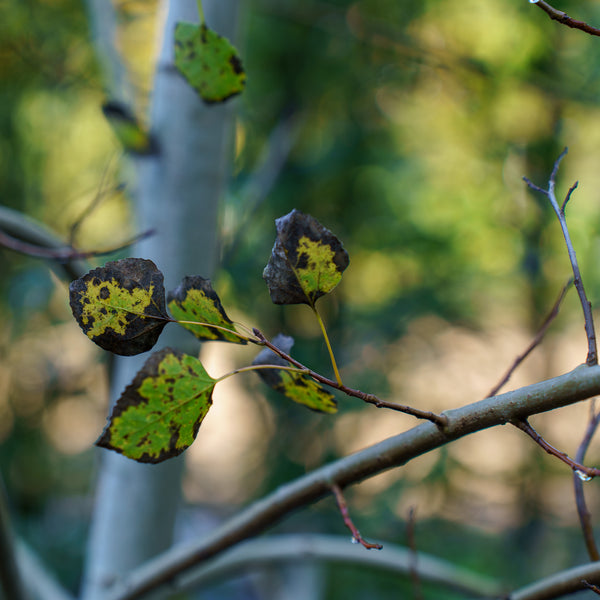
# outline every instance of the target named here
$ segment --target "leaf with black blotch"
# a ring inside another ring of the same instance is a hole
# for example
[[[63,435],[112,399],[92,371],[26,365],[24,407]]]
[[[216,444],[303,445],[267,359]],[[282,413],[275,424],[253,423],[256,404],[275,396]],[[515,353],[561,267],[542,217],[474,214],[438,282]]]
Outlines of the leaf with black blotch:
[[[272,388],[290,399],[315,411],[332,414],[337,412],[337,404],[334,396],[308,375],[298,372],[275,369],[261,369],[256,371],[263,381]],[[254,358],[253,365],[269,365],[294,366],[266,347]],[[293,338],[280,334],[273,338],[272,343],[288,355],[294,343]]]
[[[212,404],[212,394],[216,381],[208,375],[198,359],[166,347],[150,357],[118,400],[113,410],[108,424],[95,445],[115,451],[139,462],[158,463],[180,454],[192,444],[196,437],[201,423]]]
[[[206,103],[214,103],[223,102],[229,98],[242,92],[245,86],[246,75],[237,51],[228,40],[210,29],[204,23],[199,25],[191,23],[178,22],[175,29],[175,66],[188,82],[199,94]]]
[[[263,272],[263,276],[268,286],[271,299],[275,304],[296,304],[303,303],[313,306],[317,299],[333,290],[341,280],[342,274],[349,264],[349,257],[338,238],[311,216],[295,210],[276,220],[277,237],[268,263]]]
[[[70,284],[70,305],[75,319],[89,338],[102,348],[120,355],[134,355],[150,350],[155,344],[169,318],[166,311],[163,275],[152,261],[138,258],[129,258],[110,262],[103,267],[94,269]]]
[[[234,324],[227,315],[217,294],[212,287],[210,280],[197,276],[185,277],[177,288],[168,294],[167,301],[169,310],[173,318],[179,321],[193,321],[215,325],[230,331],[235,332]],[[233,333],[220,329],[189,323],[181,323],[182,326],[190,331],[200,340],[217,340],[245,344],[246,340]]]

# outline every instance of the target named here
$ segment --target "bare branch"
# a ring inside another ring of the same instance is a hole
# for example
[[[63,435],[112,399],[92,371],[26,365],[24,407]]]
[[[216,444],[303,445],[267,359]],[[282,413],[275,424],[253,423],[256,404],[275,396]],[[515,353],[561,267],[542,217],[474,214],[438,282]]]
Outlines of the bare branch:
[[[600,587],[593,585],[588,582],[584,580],[582,580],[582,582],[585,588],[589,589],[594,592],[598,595],[600,595]]]
[[[446,412],[447,424],[443,430],[430,422],[424,422],[407,431],[324,466],[279,488],[242,511],[207,536],[185,547],[172,549],[158,556],[130,574],[120,585],[107,595],[106,600],[135,600],[156,589],[169,585],[189,569],[224,552],[238,543],[260,533],[297,509],[311,504],[330,493],[332,483],[344,487],[361,481],[382,472],[405,464],[414,458],[474,432],[513,421],[525,419],[531,415],[548,411],[600,394],[600,366],[581,365],[570,373]]]
[[[515,426],[531,437],[544,451],[560,460],[569,466],[573,471],[576,476],[585,481],[589,480],[600,475],[600,469],[587,467],[570,458],[567,454],[560,451],[546,441],[529,423],[526,419],[518,419],[510,422]]]
[[[296,563],[300,560],[327,561],[387,571],[397,575],[409,576],[413,566],[413,553],[407,549],[393,544],[386,544],[385,552],[377,553],[364,552],[362,548],[350,543],[346,537],[318,534],[287,534],[261,537],[248,541],[195,569],[188,575],[177,580],[174,591],[181,592],[187,590],[202,588],[217,582],[230,579],[240,573],[266,565]],[[417,574],[422,581],[443,586],[447,589],[453,589],[464,595],[479,598],[498,598],[505,590],[496,582],[480,575],[424,553],[419,553],[418,558]]]
[[[80,251],[70,246],[65,246],[58,249],[42,247],[37,245],[24,242],[0,231],[0,245],[6,248],[29,256],[62,262],[79,260],[111,254],[127,248],[144,239],[149,237],[155,233],[152,229],[141,233],[124,243],[113,248],[101,250]]]
[[[543,0],[530,0],[530,2],[534,3],[547,13],[551,19],[559,22],[571,28],[578,29],[594,36],[600,36],[600,30],[582,21],[577,20],[570,17],[564,12],[556,9]]]
[[[600,560],[600,554],[597,547],[594,536],[591,515],[587,507],[583,490],[583,483],[580,477],[575,473],[573,478],[576,503],[577,510],[583,534],[584,539],[590,560],[595,561]],[[582,464],[592,438],[600,422],[600,413],[595,413],[595,403],[592,399],[590,417],[585,434],[575,456],[575,460]]]
[[[586,336],[588,340],[588,353],[586,361],[588,365],[595,365],[598,361],[595,330],[591,306],[585,292],[574,248],[571,240],[563,210],[576,186],[573,186],[569,191],[565,200],[562,205],[563,208],[559,207],[555,194],[555,181],[560,163],[569,150],[566,147],[555,162],[548,184],[548,188],[545,190],[535,185],[525,177],[523,178],[530,188],[547,196],[556,215],[559,221],[565,241],[574,276],[574,284],[578,292],[584,315]]]
[[[41,224],[17,211],[4,207],[0,206],[0,233],[38,248],[60,249],[64,249],[64,241]],[[83,275],[88,269],[86,265],[81,261],[73,259],[66,259],[60,264],[61,274],[62,276],[66,275],[69,279],[75,279]]]
[[[341,489],[337,484],[332,484],[331,490],[336,500],[337,504],[346,526],[350,531],[352,535],[352,540],[354,543],[358,543],[368,550],[373,549],[377,549],[379,550],[383,548],[382,544],[368,542],[363,538],[351,519],[346,502]]]
[[[493,396],[497,394],[502,387],[507,383],[514,372],[527,357],[541,342],[550,325],[558,315],[560,307],[565,296],[573,283],[573,279],[570,279],[563,287],[550,312],[542,324],[536,335],[531,343],[523,353],[518,356],[498,384],[490,391],[489,396]]]
[[[549,600],[562,597],[568,594],[586,589],[591,584],[600,584],[600,562],[594,562],[556,573],[549,577],[539,580],[508,595],[505,600]]]

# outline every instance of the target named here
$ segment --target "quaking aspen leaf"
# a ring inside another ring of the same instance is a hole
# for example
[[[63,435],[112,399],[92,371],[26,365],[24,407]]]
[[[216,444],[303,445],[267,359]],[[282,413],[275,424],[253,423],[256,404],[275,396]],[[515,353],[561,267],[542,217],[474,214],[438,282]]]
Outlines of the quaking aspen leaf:
[[[242,92],[245,86],[246,75],[237,51],[228,40],[210,29],[204,24],[199,25],[180,21],[176,26],[175,33],[175,66],[188,82],[199,94],[206,103],[214,103],[223,102],[229,98]]]
[[[337,412],[337,404],[334,396],[316,381],[304,373],[275,369],[261,369],[256,372],[266,384],[286,397],[315,411],[332,414]],[[270,365],[293,366],[266,347],[257,355],[252,364],[257,365]],[[288,355],[294,343],[293,338],[280,334],[273,338],[272,343]]]
[[[231,331],[235,331],[235,327],[227,315],[217,294],[212,287],[210,280],[197,276],[185,277],[177,288],[168,294],[167,300],[168,308],[173,318],[179,321],[195,321],[215,325]],[[188,323],[181,323],[182,326],[190,331],[200,340],[217,340],[245,344],[247,341],[232,333],[219,329]]]
[[[110,262],[103,267],[94,269],[70,284],[70,305],[75,319],[89,338],[102,348],[120,355],[134,355],[150,350],[155,344],[169,318],[166,311],[163,275],[152,261],[138,258],[129,258]]]
[[[151,356],[117,401],[105,430],[95,444],[106,449],[113,450],[139,462],[158,463],[178,455],[188,448],[196,438],[200,425],[212,403],[212,394],[216,381],[209,376],[200,362],[196,358],[165,347]]]
[[[333,290],[341,280],[342,274],[349,264],[349,257],[338,238],[311,216],[295,210],[276,220],[277,237],[268,263],[263,272],[263,276],[268,286],[271,299],[275,304],[296,304],[303,303],[313,306],[317,299]]]

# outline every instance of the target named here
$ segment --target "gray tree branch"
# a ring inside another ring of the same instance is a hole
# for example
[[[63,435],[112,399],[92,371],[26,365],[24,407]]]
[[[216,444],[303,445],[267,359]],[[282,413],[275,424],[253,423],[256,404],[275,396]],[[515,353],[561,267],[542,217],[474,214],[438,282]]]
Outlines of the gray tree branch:
[[[169,550],[131,573],[120,586],[114,588],[108,596],[109,600],[132,600],[144,597],[148,592],[172,585],[191,568],[225,551],[240,542],[260,533],[297,509],[311,504],[330,493],[331,485],[335,483],[342,487],[356,483],[389,469],[402,466],[414,458],[474,432],[566,406],[591,397],[600,393],[600,366],[581,365],[569,373],[443,413],[448,419],[447,426],[442,429],[429,421],[354,454],[326,465],[280,488],[248,507],[207,537],[194,543]]]
[[[248,541],[195,569],[188,576],[179,578],[177,592],[208,586],[248,570],[285,563],[334,561],[348,565],[355,565],[388,571],[403,576],[408,576],[414,565],[412,550],[386,543],[383,552],[365,552],[364,548],[350,542],[349,536],[339,536],[312,534],[290,534],[264,537]],[[491,598],[501,596],[502,588],[498,583],[485,577],[423,553],[419,553],[417,571],[422,580],[448,587],[468,595],[483,598]]]

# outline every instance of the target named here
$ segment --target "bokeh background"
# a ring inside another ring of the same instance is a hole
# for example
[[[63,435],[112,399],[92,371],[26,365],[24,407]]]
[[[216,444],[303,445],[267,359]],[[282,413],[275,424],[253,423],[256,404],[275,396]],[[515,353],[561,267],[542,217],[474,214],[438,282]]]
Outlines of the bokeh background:
[[[232,148],[231,181],[221,209],[222,264],[213,282],[232,318],[272,334],[282,331],[295,337],[295,357],[327,375],[331,370],[317,324],[307,308],[272,306],[261,275],[274,240],[274,219],[296,208],[312,214],[341,238],[352,260],[337,291],[320,302],[345,383],[391,400],[438,412],[484,398],[519,353],[528,345],[571,272],[558,224],[545,198],[526,190],[523,175],[544,187],[557,155],[569,146],[558,176],[559,197],[578,179],[580,184],[568,207],[568,220],[591,304],[600,305],[599,234],[600,40],[551,22],[541,10],[522,0],[329,1],[246,0],[241,21],[240,51],[249,76],[246,93],[234,101],[238,115]],[[99,459],[93,443],[104,426],[108,405],[107,356],[90,343],[71,318],[65,283],[42,261],[0,250],[0,463],[19,534],[36,547],[69,588],[78,588]],[[41,222],[65,239],[95,197],[102,199],[78,229],[76,244],[88,250],[117,246],[138,231],[125,187],[127,162],[100,110],[105,93],[83,3],[75,0],[5,0],[0,21],[0,202]],[[364,536],[406,545],[409,510],[416,508],[416,547],[515,586],[587,560],[576,517],[570,472],[517,431],[504,427],[476,434],[353,488],[346,493],[356,522]],[[266,391],[255,376],[243,375],[217,387],[214,406],[188,456],[184,488],[188,519],[199,507],[223,518],[276,486],[329,461],[411,427],[415,420],[339,396],[340,413],[333,417],[311,413]],[[563,373],[585,360],[587,350],[580,307],[572,290],[544,342],[511,379],[509,389]],[[136,111],[143,120],[148,105],[156,42],[157,2],[120,0],[118,42],[136,87]],[[335,565],[327,570],[325,598],[410,597],[410,582]],[[586,428],[590,405],[584,403],[531,419],[550,442],[573,455]],[[281,524],[279,531],[346,532],[330,499]],[[215,376],[252,361],[252,350],[207,343],[201,353],[209,372]],[[557,8],[589,23],[600,23],[599,3],[564,1]],[[600,495],[594,481],[585,487],[594,520],[600,515]],[[591,445],[589,465],[600,460],[598,445]]]

